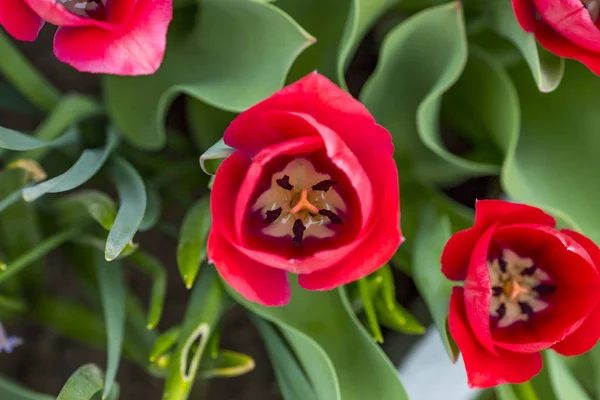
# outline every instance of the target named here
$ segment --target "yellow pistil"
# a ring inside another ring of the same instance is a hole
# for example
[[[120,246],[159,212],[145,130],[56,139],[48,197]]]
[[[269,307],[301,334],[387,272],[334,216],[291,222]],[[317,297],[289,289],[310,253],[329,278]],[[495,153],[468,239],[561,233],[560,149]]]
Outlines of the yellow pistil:
[[[530,293],[531,289],[527,287],[521,286],[518,281],[513,279],[514,280],[508,280],[503,283],[503,288],[505,296],[509,298],[513,302],[518,300],[521,294]]]
[[[291,214],[294,214],[304,210],[306,210],[318,215],[319,209],[311,203],[308,199],[308,189],[302,189],[300,193],[300,198],[293,208],[290,211]]]

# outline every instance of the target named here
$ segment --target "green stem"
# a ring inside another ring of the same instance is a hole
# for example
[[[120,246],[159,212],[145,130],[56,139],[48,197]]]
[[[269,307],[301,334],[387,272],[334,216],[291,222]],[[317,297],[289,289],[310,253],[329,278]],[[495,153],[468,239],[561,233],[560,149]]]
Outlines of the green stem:
[[[519,399],[528,400],[538,400],[538,397],[530,381],[524,382],[524,383],[512,385]]]
[[[44,77],[39,72],[18,50],[7,36],[1,30],[0,33],[0,71],[6,79],[8,81],[34,104],[42,110],[47,112],[53,109],[55,105],[59,102],[61,95],[59,91]]]
[[[7,265],[5,270],[0,275],[0,283],[15,275],[34,262],[44,256],[76,235],[76,231],[72,230],[66,230],[68,231],[63,231],[45,240],[36,247],[11,263]]]

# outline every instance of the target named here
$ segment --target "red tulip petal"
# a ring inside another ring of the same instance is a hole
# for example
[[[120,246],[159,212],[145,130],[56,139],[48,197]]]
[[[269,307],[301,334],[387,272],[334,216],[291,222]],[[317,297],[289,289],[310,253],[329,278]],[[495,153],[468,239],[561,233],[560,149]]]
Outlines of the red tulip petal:
[[[212,229],[218,232],[226,238],[229,242],[237,243],[237,238],[235,234],[235,222],[234,218],[236,201],[240,187],[251,164],[251,160],[242,152],[236,151],[223,161],[218,169],[212,186],[210,202],[212,221]]]
[[[520,352],[536,352],[549,347],[571,334],[583,324],[587,316],[594,310],[598,303],[597,294],[600,290],[600,277],[590,257],[584,248],[568,236],[550,227],[530,224],[522,224],[503,227],[497,230],[493,239],[495,244],[509,248],[518,254],[532,258],[539,267],[551,277],[558,290],[551,295],[551,307],[535,316],[531,323],[515,324],[506,328],[493,330],[493,336],[497,347]]]
[[[542,358],[539,353],[527,354],[516,353],[500,349],[497,350],[497,356],[489,352],[480,344],[470,328],[463,296],[464,289],[455,286],[451,297],[448,323],[450,332],[462,354],[468,378],[469,386],[473,388],[486,388],[507,383],[513,384],[525,382],[538,374],[542,367]]]
[[[37,37],[39,32],[44,25],[44,21],[33,11],[27,5],[23,0],[4,0],[0,2],[0,23],[8,33],[18,40],[25,41],[34,41]]]
[[[230,286],[248,300],[267,306],[282,306],[289,302],[291,294],[287,273],[284,271],[268,267],[239,253],[226,239],[213,229],[209,236],[207,248],[209,261],[213,263],[221,276]]]
[[[443,273],[451,280],[465,280],[472,250],[477,240],[490,225],[497,222],[499,227],[519,223],[531,223],[554,227],[556,223],[554,218],[538,208],[526,205],[499,200],[478,200],[476,204],[475,222],[473,227],[459,232],[450,238],[443,251],[441,260]]]
[[[512,0],[512,4],[514,12],[518,22],[521,26],[526,32],[530,32],[534,31],[540,22],[536,17],[537,10],[535,5],[532,0]]]
[[[485,231],[477,242],[471,254],[468,271],[464,286],[465,294],[465,304],[469,321],[472,331],[482,346],[492,353],[496,353],[491,333],[490,320],[491,284],[487,265],[489,249],[493,234],[495,233],[498,224],[497,222]]]
[[[299,283],[301,287],[311,290],[328,290],[364,277],[384,265],[395,253],[403,240],[400,225],[399,193],[397,169],[392,157],[384,151],[372,153],[370,157],[362,160],[364,167],[371,177],[373,187],[376,189],[375,204],[376,211],[373,216],[373,222],[369,229],[364,234],[364,239],[353,251],[330,267],[313,273],[299,275]],[[375,170],[380,171],[376,175]]]
[[[579,355],[591,349],[597,343],[600,338],[600,307],[598,304],[589,316],[588,315],[584,322],[578,329],[563,340],[552,347],[556,351],[561,354],[569,356]],[[588,253],[597,268],[600,268],[600,250],[596,244],[588,238],[576,232],[568,230],[561,230],[562,233],[569,236],[579,243]]]
[[[596,26],[589,13],[580,0],[562,0],[558,1],[538,0],[533,0],[538,11],[546,23],[575,46],[595,52],[600,52],[600,31]]]
[[[102,24],[102,22],[89,18],[84,18],[70,12],[57,0],[24,0],[30,8],[44,20],[54,25],[61,26],[84,26]],[[5,2],[8,0],[2,0]]]
[[[69,64],[79,71],[120,75],[145,75],[154,73],[160,66],[165,52],[167,29],[172,17],[172,0],[141,1],[135,8],[131,18],[116,29],[110,30],[98,26],[60,27],[55,36],[54,47],[56,57],[63,62]]]
[[[308,114],[320,123],[335,131],[353,152],[360,151],[361,147],[382,146],[391,154],[393,147],[389,133],[383,128],[375,123],[374,119],[365,107],[350,95],[323,76],[314,72],[279,91],[264,101],[252,107],[240,115],[233,121],[224,134],[224,142],[230,146],[248,153],[252,156],[264,148],[299,136],[298,132],[268,129],[263,126],[262,117],[263,113],[276,110]]]

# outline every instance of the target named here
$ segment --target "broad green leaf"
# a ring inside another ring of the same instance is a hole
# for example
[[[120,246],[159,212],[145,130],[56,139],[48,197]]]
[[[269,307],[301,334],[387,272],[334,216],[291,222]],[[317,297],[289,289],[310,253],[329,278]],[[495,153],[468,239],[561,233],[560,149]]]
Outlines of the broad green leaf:
[[[67,381],[58,396],[56,400],[91,400],[95,394],[99,393],[103,389],[104,373],[99,367],[93,364],[86,364],[75,371],[71,377]]]
[[[211,225],[210,202],[210,198],[206,197],[199,200],[189,209],[184,218],[179,237],[177,252],[177,260],[179,271],[185,284],[188,289],[192,287],[202,262],[206,261],[206,246],[209,230]]]
[[[119,365],[123,343],[123,339],[125,327],[125,298],[126,288],[121,264],[116,262],[109,263],[101,257],[101,253],[96,253],[97,255],[95,264],[102,303],[107,335],[107,369],[104,383],[102,399],[106,399],[113,387]]]
[[[598,344],[588,352],[592,367],[592,380],[594,384],[593,388],[597,399],[600,398],[600,347]]]
[[[137,250],[136,252],[131,254],[129,259],[139,267],[143,271],[147,273],[151,276],[153,281],[150,296],[150,303],[148,315],[147,329],[154,329],[160,321],[163,311],[165,298],[167,287],[167,270],[157,258],[141,250]]]
[[[143,181],[136,170],[125,160],[119,157],[115,157],[108,165],[108,170],[111,181],[115,184],[119,196],[120,204],[116,217],[108,236],[106,245],[105,258],[109,261],[114,260],[132,240],[140,225],[144,216],[146,207],[146,192]]]
[[[378,67],[366,84],[361,95],[361,99],[378,121],[391,132],[395,146],[395,156],[401,169],[409,168],[423,180],[452,181],[465,177],[490,173],[489,167],[440,151],[439,113],[442,96],[461,75],[467,60],[467,45],[461,3],[455,2],[421,11],[402,23],[388,34],[382,46]],[[427,52],[423,49],[437,49]]]
[[[22,151],[33,150],[48,147],[58,147],[78,142],[78,136],[75,130],[69,131],[57,139],[50,141],[39,139],[33,136],[24,134],[16,131],[1,127],[0,128],[0,148],[15,151]]]
[[[7,378],[0,376],[0,398],[8,400],[54,400],[55,397],[45,394],[34,392],[30,390],[25,388],[18,384],[12,381]]]
[[[551,385],[557,400],[591,400],[587,393],[584,390],[565,364],[562,357],[553,351],[549,350],[544,352],[544,357],[548,368]]]
[[[140,231],[147,231],[153,228],[159,220],[161,215],[162,207],[160,194],[156,188],[152,186],[146,186],[147,198],[147,204],[145,213],[139,228]]]
[[[306,375],[292,351],[281,336],[271,324],[257,317],[253,317],[252,320],[262,336],[278,382],[280,389],[285,400],[317,400],[317,396]]]
[[[118,136],[114,131],[110,131],[108,135],[106,146],[101,149],[85,149],[75,164],[66,172],[56,177],[38,184],[34,186],[23,189],[23,198],[27,201],[33,201],[47,193],[57,193],[71,190],[81,185],[89,180],[98,172],[118,143]]]
[[[412,270],[412,277],[433,318],[434,322],[449,355],[453,362],[457,360],[459,351],[449,334],[447,328],[447,319],[450,296],[454,285],[442,274],[440,261],[443,249],[451,234],[450,221],[446,215],[439,216],[433,208],[426,208],[421,214],[420,229],[415,240]]]
[[[105,230],[110,231],[114,223],[117,212],[117,208],[115,203],[109,196],[102,192],[94,190],[85,190],[62,197],[54,203],[55,210],[62,220],[65,225],[75,224],[88,215],[102,226]]]
[[[396,4],[403,2],[400,0],[351,0],[350,10],[347,18],[339,50],[337,61],[337,77],[338,81],[343,88],[346,88],[345,72],[357,47],[364,36],[382,14]]]
[[[575,229],[580,229],[595,242],[600,242],[600,215],[595,211],[600,200],[600,187],[589,182],[595,182],[600,169],[600,163],[596,155],[596,149],[600,147],[600,137],[597,133],[600,116],[594,105],[600,98],[600,81],[588,69],[576,62],[567,61],[568,67],[560,87],[549,95],[540,93],[529,77],[529,71],[523,67],[515,71],[513,75],[521,106],[521,126],[520,135],[515,132],[511,138],[502,174],[502,186],[512,200],[544,208]]]
[[[564,70],[564,59],[552,54],[538,46],[533,34],[525,32],[520,26],[517,21],[510,1],[495,1],[489,3],[489,9],[491,20],[491,25],[496,32],[510,41],[516,46],[523,56],[529,67],[539,90],[546,93],[551,92],[557,88],[563,76]]]
[[[106,99],[111,117],[129,140],[138,147],[155,149],[163,146],[165,141],[164,119],[169,106],[176,96],[183,93],[215,107],[234,112],[239,112],[262,100],[281,88],[291,64],[302,50],[314,41],[293,19],[271,4],[245,0],[204,0],[198,13],[194,8],[182,8],[175,16],[168,39],[169,45],[160,71],[148,77],[126,77],[106,76],[104,83]],[[176,31],[174,27],[182,28],[193,16],[195,25],[190,32],[183,33]]]
[[[379,343],[383,343],[383,337],[379,323],[377,314],[375,309],[374,300],[370,291],[368,277],[364,277],[358,281],[358,285],[360,296],[367,321],[367,327],[375,341]]]
[[[333,400],[394,399],[408,399],[395,368],[372,339],[357,319],[342,289],[324,292],[315,292],[302,289],[292,280],[292,297],[290,303],[283,307],[266,307],[247,301],[229,287],[229,292],[238,302],[251,311],[274,324],[279,328],[299,359],[316,392],[318,398]]]
[[[179,338],[181,331],[179,326],[175,326],[163,333],[155,340],[152,351],[151,350],[149,361],[153,363],[157,362],[159,358],[172,349],[176,344]]]
[[[224,132],[231,122],[237,115],[237,114],[214,107],[207,104],[192,97],[186,97],[186,116],[194,142],[201,151],[216,150],[214,154],[206,159],[211,164],[210,160],[221,158],[226,158],[230,153],[222,153],[230,148],[223,143],[222,139]],[[202,169],[208,174],[206,166]],[[205,152],[202,157],[210,155]],[[214,174],[215,169],[210,174]],[[212,149],[213,145],[216,148]]]
[[[168,374],[163,395],[163,400],[187,400],[198,372],[205,349],[210,336],[228,307],[229,300],[218,279],[216,271],[212,268],[204,270],[192,292],[181,328],[179,339],[170,361]]]
[[[255,363],[253,358],[245,354],[240,353],[228,350],[221,350],[216,358],[214,358],[208,356],[203,358],[199,369],[198,376],[206,379],[220,377],[228,377],[230,378],[240,376],[250,372],[255,368]]]
[[[223,138],[218,141],[200,156],[200,165],[202,169],[206,174],[211,175],[215,175],[218,167],[220,164],[220,160],[224,159],[231,155],[236,150],[224,144]]]

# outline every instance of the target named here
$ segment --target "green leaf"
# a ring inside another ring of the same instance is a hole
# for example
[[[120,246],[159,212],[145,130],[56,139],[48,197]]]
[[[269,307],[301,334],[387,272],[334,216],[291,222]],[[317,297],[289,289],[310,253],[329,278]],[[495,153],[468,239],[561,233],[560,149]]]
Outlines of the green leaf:
[[[402,333],[419,335],[425,333],[426,329],[408,310],[401,305],[395,302],[391,307],[381,298],[375,299],[375,305],[378,317],[381,324],[390,329],[392,329]]]
[[[23,198],[27,201],[33,201],[47,193],[57,193],[71,190],[81,185],[89,180],[98,172],[118,143],[118,135],[112,130],[108,135],[107,143],[105,147],[101,149],[88,149],[83,152],[75,164],[66,172],[56,177],[28,188],[23,189]]]
[[[159,358],[165,354],[173,348],[176,344],[179,338],[181,331],[180,326],[174,326],[162,334],[155,340],[152,351],[151,351],[149,360],[153,363],[157,362]]]
[[[145,213],[146,205],[146,191],[142,180],[138,173],[127,161],[120,157],[115,157],[108,165],[108,169],[109,175],[112,181],[116,186],[120,201],[119,209],[115,220],[109,233],[106,245],[105,256],[108,261],[114,260],[132,240],[142,221]]]
[[[206,197],[199,200],[189,209],[184,218],[179,237],[177,252],[177,261],[179,270],[183,280],[188,289],[192,287],[202,262],[206,261],[206,247],[207,239],[211,224],[210,203],[210,199]]]
[[[549,94],[540,93],[529,77],[529,71],[524,67],[514,71],[513,77],[518,91],[521,108],[521,131],[512,133],[501,178],[502,186],[512,200],[540,207],[553,214],[574,229],[579,229],[596,242],[600,242],[600,215],[596,211],[600,198],[600,187],[589,182],[595,182],[600,166],[596,152],[600,145],[600,137],[597,133],[600,117],[594,105],[600,100],[600,81],[588,69],[576,62],[568,62],[568,67],[562,82],[557,90]]]
[[[184,8],[176,14],[168,40],[169,45],[162,66],[156,74],[145,77],[125,77],[107,76],[104,81],[106,99],[111,117],[130,141],[138,147],[153,149],[162,147],[165,142],[164,118],[170,104],[177,95],[183,93],[216,107],[229,111],[240,112],[269,96],[282,86],[290,66],[301,51],[314,40],[295,21],[273,5],[249,0],[204,0],[198,13],[194,8]],[[183,34],[175,30],[174,26],[183,27],[190,18],[195,18],[192,30]]]
[[[434,181],[454,181],[462,177],[489,174],[494,168],[458,157],[442,150],[439,128],[439,115],[442,96],[459,78],[467,61],[467,44],[461,3],[452,3],[427,9],[411,17],[389,33],[382,46],[378,67],[366,84],[361,95],[361,99],[378,121],[391,132],[396,149],[395,155],[400,168],[410,168],[421,180]],[[422,49],[436,49],[433,53]]]
[[[553,351],[548,350],[544,352],[544,357],[546,361],[549,373],[551,386],[558,400],[591,400],[587,394],[565,364],[562,357]]]
[[[46,239],[7,265],[0,273],[0,283],[1,283],[22,272],[26,268],[33,265],[37,261],[75,236],[76,231],[71,230],[67,230],[58,233]]]
[[[103,227],[106,231],[110,231],[114,223],[117,212],[117,208],[115,203],[109,196],[102,192],[95,190],[85,190],[59,198],[54,204],[56,212],[60,217],[65,225],[77,224],[86,216],[90,216]]]
[[[192,136],[198,148],[202,151],[210,150],[216,150],[212,156],[207,158],[208,166],[203,166],[203,160],[201,157],[201,165],[206,174],[213,174],[216,169],[211,167],[211,164],[216,164],[215,160],[222,158],[226,158],[231,152],[227,153],[227,149],[232,149],[225,145],[222,140],[224,132],[231,122],[239,114],[226,111],[209,105],[192,97],[186,97],[186,115]],[[202,157],[210,155],[205,152]],[[213,172],[207,172],[208,169]],[[215,146],[215,149],[210,148]]]
[[[102,398],[106,399],[113,387],[120,360],[123,343],[123,339],[125,327],[125,296],[126,290],[124,278],[121,265],[115,262],[108,264],[97,252],[96,263],[96,270],[104,314],[107,336],[107,370],[104,385]]]
[[[243,375],[251,371],[255,368],[255,363],[253,358],[245,354],[240,353],[228,350],[221,350],[216,358],[208,357],[204,357],[199,369],[198,376],[206,379],[218,377],[235,377]]]
[[[343,88],[346,88],[345,73],[348,66],[356,49],[366,33],[370,30],[379,17],[386,11],[396,4],[401,3],[401,0],[352,0],[340,46],[337,61],[337,78]]]
[[[259,318],[253,317],[252,320],[262,336],[278,382],[280,389],[285,400],[317,400],[317,396],[306,375],[302,369],[292,351],[281,336],[271,324]]]
[[[188,398],[200,366],[200,363],[210,336],[228,307],[229,301],[217,277],[217,272],[213,268],[204,270],[192,292],[181,328],[181,333],[169,365],[169,370],[163,394],[163,400],[184,400]]]
[[[415,240],[413,257],[412,276],[418,290],[427,305],[439,333],[449,355],[454,363],[458,358],[459,350],[448,333],[447,326],[447,319],[450,296],[452,291],[453,283],[445,278],[441,271],[441,266],[440,262],[443,249],[451,234],[450,221],[446,215],[438,216],[434,208],[427,208],[422,212],[421,217],[420,229]]]
[[[78,136],[75,130],[69,131],[57,139],[50,141],[39,139],[33,136],[24,134],[19,132],[2,127],[0,127],[0,148],[15,151],[24,151],[50,147],[50,148],[63,146],[77,142]]]
[[[151,186],[146,186],[147,198],[147,204],[145,213],[139,228],[139,230],[144,232],[149,230],[154,227],[159,220],[161,215],[161,199],[160,195],[158,191],[155,187]]]
[[[318,398],[333,400],[394,399],[408,399],[395,368],[372,339],[357,319],[342,289],[324,292],[303,291],[293,279],[291,303],[283,307],[266,307],[247,301],[229,287],[229,292],[240,304],[261,317],[273,323],[279,328],[299,359],[314,387]]]
[[[130,255],[129,259],[137,265],[142,270],[150,275],[153,281],[150,296],[150,303],[148,315],[147,329],[154,329],[160,321],[163,311],[165,298],[167,287],[167,273],[166,269],[158,259],[151,255],[141,250],[137,250],[136,252]]]
[[[358,281],[358,285],[359,291],[367,321],[369,330],[373,338],[379,343],[383,343],[383,337],[379,323],[372,296],[367,276]]]
[[[58,396],[56,400],[90,400],[94,395],[103,389],[104,374],[100,368],[93,364],[86,364],[75,371],[65,384]]]
[[[48,395],[31,391],[12,381],[5,377],[0,376],[0,398],[8,400],[54,400],[55,397]]]
[[[498,399],[499,400],[521,400],[517,395],[513,389],[513,386],[508,384],[505,384],[494,387],[494,391]]]
[[[220,140],[203,153],[200,158],[200,165],[202,169],[206,174],[211,175],[215,175],[218,167],[220,165],[220,161],[226,158],[235,152],[235,149],[228,146],[224,143],[223,139]],[[218,163],[215,161],[219,161]]]
[[[491,15],[491,25],[497,33],[512,42],[522,54],[532,73],[539,90],[546,93],[551,92],[557,88],[563,76],[564,70],[564,59],[554,55],[538,46],[533,34],[525,32],[520,26],[517,21],[510,1],[495,1],[489,3],[489,11]]]

